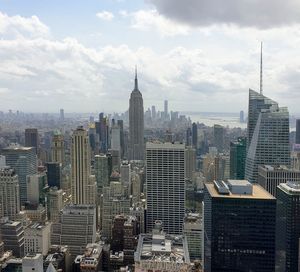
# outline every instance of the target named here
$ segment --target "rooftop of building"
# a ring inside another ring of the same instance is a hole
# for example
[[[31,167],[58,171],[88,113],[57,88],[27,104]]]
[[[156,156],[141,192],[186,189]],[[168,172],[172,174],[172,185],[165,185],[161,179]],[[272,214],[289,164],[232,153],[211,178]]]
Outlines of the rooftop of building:
[[[199,229],[201,228],[202,224],[202,216],[198,213],[187,213],[184,219],[184,230]]]
[[[18,144],[13,144],[9,145],[9,146],[2,149],[4,151],[8,151],[12,150],[17,151],[25,151],[32,150],[35,148],[33,147],[25,147]]]
[[[48,224],[50,223],[44,223],[35,222],[31,223],[27,228],[29,229],[36,230],[41,230],[50,225]]]
[[[258,167],[258,168],[266,171],[283,171],[296,172],[300,172],[300,170],[292,169],[285,165],[276,165],[278,166],[270,165],[261,165],[259,166]]]
[[[242,187],[241,190],[245,186],[249,187],[250,186],[252,187],[252,191],[251,194],[247,193],[232,193],[232,191],[227,184],[223,182],[207,183],[205,185],[210,195],[214,198],[233,198],[254,199],[275,199],[274,197],[258,184],[251,184],[246,180],[229,180],[229,181],[233,186]],[[216,184],[222,188],[217,188]]]
[[[146,144],[146,148],[149,149],[180,149],[184,150],[185,148],[185,144],[178,142],[147,142]]]
[[[300,183],[295,181],[291,182],[293,181],[287,181],[287,183],[283,183],[279,184],[278,188],[282,190],[288,194],[293,195],[300,195]]]
[[[36,260],[41,258],[42,256],[41,254],[37,253],[29,253],[22,259],[25,260]]]
[[[138,244],[135,255],[135,261],[148,261],[155,262],[174,263],[181,264],[186,263],[190,263],[189,253],[186,240],[184,236],[175,236],[166,234],[162,230],[162,221],[156,221],[154,228],[152,233],[140,234]]]

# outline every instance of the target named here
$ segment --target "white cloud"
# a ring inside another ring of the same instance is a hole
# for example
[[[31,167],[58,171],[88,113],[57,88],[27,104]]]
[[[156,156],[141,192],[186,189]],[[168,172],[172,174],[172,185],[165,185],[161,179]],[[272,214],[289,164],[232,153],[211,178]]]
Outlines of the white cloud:
[[[158,13],[156,9],[150,10],[140,10],[129,14],[122,12],[124,16],[131,16],[131,26],[136,29],[146,31],[156,31],[162,36],[188,35],[190,29],[187,25],[181,24],[166,18]]]
[[[266,45],[264,62],[265,68],[264,81],[266,94],[297,111],[300,94],[297,90],[299,86],[300,57],[297,52],[300,45],[300,32],[293,28],[260,32],[251,29],[225,28],[210,27],[204,30],[211,40],[205,45],[187,47],[175,45],[162,52],[151,49],[151,43],[148,47],[138,46],[135,50],[124,43],[117,46],[106,46],[96,49],[87,47],[74,38],[67,37],[61,40],[56,40],[48,34],[50,30],[38,18],[13,16],[8,16],[0,13],[0,18],[7,18],[5,27],[1,24],[0,55],[0,94],[3,107],[31,111],[57,111],[61,106],[70,111],[89,112],[94,111],[121,112],[127,110],[129,96],[133,87],[134,65],[138,64],[139,83],[144,99],[145,108],[151,105],[162,103],[163,99],[169,99],[171,108],[176,110],[213,111],[236,111],[247,108],[247,91],[249,87],[255,88],[258,84],[259,73],[258,68],[259,51],[257,38],[263,36],[269,41]],[[176,32],[167,28],[167,24],[150,21],[148,26],[140,21],[140,26],[161,31],[161,35],[169,35]],[[285,94],[294,89],[292,100]],[[12,36],[8,29],[14,29],[17,34]],[[31,27],[25,27],[20,21],[27,23]],[[150,16],[157,16],[156,12],[151,11]],[[200,37],[207,37],[203,33],[199,30]]]
[[[110,21],[114,18],[114,14],[108,11],[100,11],[102,12],[98,12],[96,15],[97,17],[105,21]]]

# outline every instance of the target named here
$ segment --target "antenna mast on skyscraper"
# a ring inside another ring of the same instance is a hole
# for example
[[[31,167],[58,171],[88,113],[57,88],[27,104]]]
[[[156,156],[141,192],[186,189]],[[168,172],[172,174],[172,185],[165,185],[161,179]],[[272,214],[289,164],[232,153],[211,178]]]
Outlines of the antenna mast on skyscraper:
[[[263,78],[262,63],[263,65],[262,60],[262,41],[261,43],[261,48],[260,63],[260,94],[263,94]]]

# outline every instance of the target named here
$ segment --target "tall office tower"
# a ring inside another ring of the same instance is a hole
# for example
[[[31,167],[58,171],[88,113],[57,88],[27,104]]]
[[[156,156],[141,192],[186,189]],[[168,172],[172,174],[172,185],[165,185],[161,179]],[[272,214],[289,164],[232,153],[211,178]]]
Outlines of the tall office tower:
[[[164,117],[166,121],[168,118],[168,100],[165,100],[164,103]]]
[[[99,135],[100,153],[106,153],[108,148],[108,121],[106,117],[104,117],[104,113],[100,113],[99,116],[99,122],[95,122],[96,129],[96,133]]]
[[[244,123],[245,119],[244,118],[244,111],[242,111],[244,110],[240,111],[240,123]]]
[[[245,175],[245,171],[246,151],[246,138],[242,137],[239,137],[236,141],[230,142],[230,178],[233,179],[244,179]]]
[[[196,150],[190,146],[187,146],[185,152],[185,178],[190,180],[192,179],[192,175],[196,170]]]
[[[290,166],[290,156],[289,133],[289,114],[287,108],[279,108],[277,103],[273,102],[272,106],[268,109],[261,110],[258,117],[246,158],[245,177],[248,180],[252,183],[257,182],[258,169],[258,165],[283,165]],[[254,92],[252,90],[250,97],[251,98]],[[256,93],[258,97],[263,96],[257,93]],[[250,98],[249,103],[252,103]]]
[[[265,165],[261,165],[259,166],[258,167],[258,174],[257,183],[260,185],[271,194],[275,197],[276,197],[277,186],[282,183],[287,183],[288,181],[300,183],[300,172],[299,170],[291,169],[285,166],[275,166]]]
[[[6,164],[12,168],[15,169],[19,179],[20,193],[20,203],[21,205],[25,203],[27,199],[27,193],[26,176],[28,175],[37,174],[37,157],[35,151],[33,147],[24,147],[17,145],[10,145],[9,147],[2,149],[2,153],[6,158]]]
[[[0,225],[2,239],[4,243],[4,250],[6,251],[10,250],[12,251],[14,256],[20,258],[24,257],[24,233],[23,224],[22,222],[14,221],[8,221],[1,224]]]
[[[111,182],[109,187],[103,187],[103,204],[101,208],[102,230],[102,235],[107,238],[111,240],[111,229],[113,220],[115,216],[119,214],[123,214],[128,215],[130,210],[131,199],[129,197],[127,191],[123,185],[119,182],[115,182]]]
[[[217,149],[219,153],[222,153],[224,149],[224,130],[223,126],[215,124],[214,127],[213,131],[214,137],[214,145]]]
[[[135,75],[135,84],[134,89],[131,94],[129,102],[129,143],[130,141],[129,150],[129,160],[144,160],[144,147],[145,149],[144,140],[144,115],[143,100],[142,95],[138,88],[138,84],[137,73]]]
[[[131,167],[129,163],[127,162],[129,161],[123,161],[120,168],[121,182],[124,186],[126,186],[130,188],[131,184],[131,170],[130,166]]]
[[[153,121],[156,120],[156,109],[154,105],[151,107],[151,116]]]
[[[54,222],[58,222],[60,213],[64,206],[63,199],[63,190],[55,187],[51,187],[53,188],[50,188],[48,193],[47,194],[47,216],[49,221]]]
[[[297,119],[296,122],[296,135],[295,142],[296,144],[300,144],[300,119]]]
[[[96,180],[97,186],[97,190],[99,193],[99,195],[101,195],[103,187],[105,186],[109,186],[109,176],[108,161],[108,157],[105,155],[97,155],[95,156],[94,169]]]
[[[185,144],[159,143],[147,143],[146,148],[146,169],[147,213],[147,232],[151,231],[156,220],[161,220],[163,223],[163,229],[170,234],[181,234],[184,216],[185,206]]]
[[[5,217],[3,216],[9,217],[10,220],[15,220],[20,211],[20,207],[19,186],[19,182],[18,177],[14,169],[10,168],[3,168],[5,169],[0,169],[0,218]]]
[[[42,254],[39,254],[31,253],[27,255],[22,259],[22,272],[43,271],[43,258]]]
[[[192,123],[192,143],[193,147],[197,150],[198,140],[198,128],[196,123]]]
[[[48,162],[47,164],[46,162],[47,174],[47,179],[49,187],[54,187],[61,188],[62,178],[62,164],[58,162]]]
[[[64,109],[60,109],[60,121],[63,122],[65,117],[64,116]]]
[[[117,123],[120,130],[120,148],[121,152],[120,155],[121,159],[124,159],[125,151],[125,146],[124,131],[124,125],[123,120],[118,120]]]
[[[111,128],[111,149],[119,151],[120,155],[121,153],[121,140],[120,127],[116,124],[114,122]]]
[[[25,130],[25,147],[33,147],[35,148],[35,152],[38,153],[39,144],[39,140],[38,131],[36,128],[28,128],[26,129]]]
[[[186,133],[186,146],[191,146],[192,144],[192,132],[191,128],[187,128]]]
[[[57,162],[62,164],[63,166],[65,162],[65,151],[64,142],[64,138],[60,131],[55,131],[53,137],[52,136],[51,152],[51,156],[52,162]]]
[[[141,179],[139,174],[138,173],[138,168],[136,168],[131,174],[131,181],[130,192],[132,196],[132,201],[133,203],[137,203],[140,202],[141,192],[141,187],[142,187],[141,183]]]
[[[91,173],[90,165],[91,161],[89,140],[88,136],[87,131],[82,128],[84,127],[78,127],[73,133],[72,137],[71,156],[71,171],[72,193],[72,200],[74,204],[90,204],[90,200],[88,198],[88,188],[90,181],[89,181]]]
[[[59,222],[52,225],[51,244],[60,245],[67,245],[73,258],[78,255],[83,253],[85,248],[88,243],[94,243],[96,239],[96,210],[94,205],[69,205],[64,207],[60,214]]]
[[[276,199],[260,186],[256,184],[252,184],[245,180],[228,180],[228,186],[224,181],[205,184],[204,197],[204,272],[219,271],[250,271],[271,272],[275,271],[275,241]]]
[[[299,182],[289,182],[280,184],[277,189],[277,195],[276,193],[277,202],[276,235],[276,271],[281,272],[299,272],[299,249],[300,227],[300,187]]]
[[[249,147],[252,139],[252,138],[260,113],[264,110],[273,109],[274,111],[278,110],[278,105],[276,102],[253,90],[249,89],[249,96],[248,115],[247,136],[247,151]]]
[[[38,173],[40,174],[29,175],[26,177],[27,187],[27,201],[31,204],[35,206],[37,206],[40,204],[45,204],[45,199],[46,195],[45,191],[47,186],[47,177],[45,173]]]

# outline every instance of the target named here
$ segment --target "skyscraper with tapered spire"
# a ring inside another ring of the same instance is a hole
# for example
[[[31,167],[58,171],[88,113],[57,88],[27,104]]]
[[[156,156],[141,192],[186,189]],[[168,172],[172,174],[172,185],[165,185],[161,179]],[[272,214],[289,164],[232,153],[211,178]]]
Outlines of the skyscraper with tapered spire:
[[[137,69],[135,71],[135,82],[134,89],[131,94],[129,102],[129,160],[144,160],[144,151],[145,147],[144,140],[144,115],[143,100],[142,95],[138,88]]]

